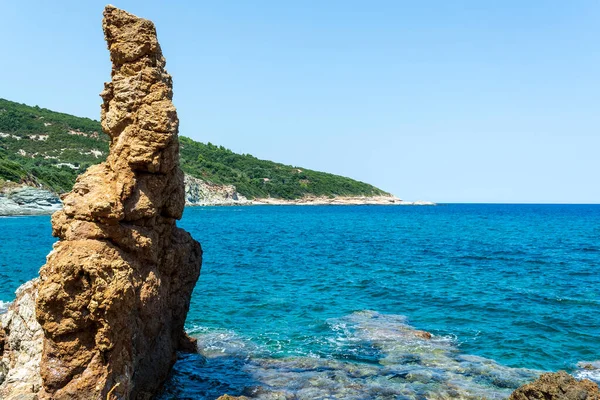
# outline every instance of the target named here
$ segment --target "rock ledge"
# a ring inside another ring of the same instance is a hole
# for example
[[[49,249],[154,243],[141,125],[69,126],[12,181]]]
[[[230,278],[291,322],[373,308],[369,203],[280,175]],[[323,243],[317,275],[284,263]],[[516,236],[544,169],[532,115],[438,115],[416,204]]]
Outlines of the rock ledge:
[[[580,381],[563,371],[558,372],[542,374],[536,381],[522,386],[513,392],[508,400],[600,400],[600,392],[597,385],[591,381],[586,379]]]

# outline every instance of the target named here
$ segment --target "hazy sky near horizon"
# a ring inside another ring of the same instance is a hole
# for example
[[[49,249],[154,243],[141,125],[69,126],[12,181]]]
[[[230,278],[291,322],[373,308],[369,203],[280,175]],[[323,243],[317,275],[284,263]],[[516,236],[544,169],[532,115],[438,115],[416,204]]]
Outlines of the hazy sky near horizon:
[[[169,71],[174,77],[175,104],[181,121],[180,134],[262,158],[347,176],[371,183],[408,200],[424,199],[440,202],[539,202],[600,203],[600,136],[600,1],[594,1],[366,1],[115,1],[114,5],[155,22]],[[0,97],[98,120],[102,83],[110,79],[110,63],[100,24],[104,1],[0,1],[0,35],[3,39],[0,66]]]

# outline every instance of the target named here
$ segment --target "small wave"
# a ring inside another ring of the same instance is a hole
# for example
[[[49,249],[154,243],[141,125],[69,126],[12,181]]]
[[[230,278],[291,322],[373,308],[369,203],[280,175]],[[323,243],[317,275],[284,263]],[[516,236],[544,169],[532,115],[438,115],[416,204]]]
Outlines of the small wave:
[[[600,385],[600,359],[599,361],[587,362],[583,361],[578,363],[577,366],[578,369],[572,374],[578,379],[588,379],[593,381]]]
[[[514,322],[515,326],[521,326],[526,327],[540,333],[547,332],[565,332],[565,329],[561,327],[556,324],[548,323],[536,320],[529,320],[523,319],[525,320],[517,320]]]
[[[600,252],[600,248],[593,246],[589,247],[586,247],[575,249],[582,252]]]
[[[584,298],[559,297],[554,297],[556,298],[550,298],[550,300],[554,300],[557,302],[569,304],[575,304],[580,305],[578,304],[587,305],[596,305],[600,304],[599,300]]]
[[[200,353],[207,357],[216,357],[224,355],[233,356],[239,355],[244,356],[250,353],[255,353],[259,352],[258,346],[231,330],[221,329],[212,329],[200,326],[195,326],[188,330],[189,334],[197,339],[197,345]]]

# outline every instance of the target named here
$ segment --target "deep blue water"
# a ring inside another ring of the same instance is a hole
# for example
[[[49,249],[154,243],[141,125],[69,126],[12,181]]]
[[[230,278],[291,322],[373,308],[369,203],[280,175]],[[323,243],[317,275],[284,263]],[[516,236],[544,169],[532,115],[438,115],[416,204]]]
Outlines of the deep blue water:
[[[187,209],[180,224],[202,243],[205,259],[186,326],[198,338],[204,357],[185,357],[179,362],[164,398],[212,398],[224,393],[260,396],[267,392],[310,398],[338,395],[353,399],[352,388],[370,398],[432,397],[452,381],[457,391],[502,398],[511,388],[535,375],[537,370],[576,370],[577,362],[600,360],[600,205],[443,205],[435,207],[323,206],[200,207]],[[0,218],[0,301],[10,301],[17,286],[36,275],[52,245],[49,217]],[[415,340],[413,328],[433,333],[433,340]]]

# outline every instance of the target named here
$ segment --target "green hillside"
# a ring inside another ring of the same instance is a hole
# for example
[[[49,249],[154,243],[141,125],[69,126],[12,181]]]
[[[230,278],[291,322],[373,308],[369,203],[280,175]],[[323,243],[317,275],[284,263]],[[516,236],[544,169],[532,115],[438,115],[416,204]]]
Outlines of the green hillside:
[[[60,194],[70,190],[77,176],[91,165],[104,161],[108,153],[109,139],[102,131],[99,121],[69,115],[0,99],[0,186],[7,181],[32,184],[48,188]],[[181,168],[188,174],[214,183],[234,185],[241,194],[249,198],[270,197],[288,199],[296,199],[308,195],[326,196],[375,195],[388,194],[371,185],[335,175],[258,159],[250,155],[237,154],[221,146],[199,143],[185,137],[180,137],[181,149]]]

